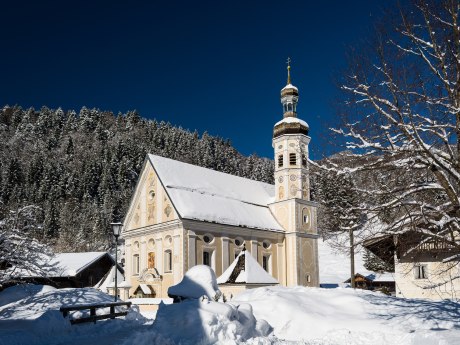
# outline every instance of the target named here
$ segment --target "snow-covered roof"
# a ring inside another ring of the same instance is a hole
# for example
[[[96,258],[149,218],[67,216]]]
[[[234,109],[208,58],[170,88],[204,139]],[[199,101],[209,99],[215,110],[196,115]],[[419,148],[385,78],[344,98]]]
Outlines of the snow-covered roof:
[[[293,89],[298,90],[298,88],[290,83],[286,85],[281,91],[290,88],[288,89]]]
[[[107,288],[113,288],[115,284],[114,283],[115,267],[113,266],[110,270],[101,280],[95,287],[96,288],[104,292],[107,292]],[[122,273],[118,267],[117,268],[117,286],[121,288],[121,283],[124,282],[124,278]]]
[[[149,159],[165,188],[181,218],[239,226],[277,231],[283,231],[283,229],[273,216],[268,207],[269,203],[274,201],[275,191],[273,185],[244,178],[216,171],[150,154]]]
[[[280,121],[275,124],[275,126],[276,126],[282,123],[299,123],[304,126],[308,128],[309,128],[309,125],[305,121],[300,119],[296,117],[293,117],[289,116],[284,118]]]
[[[59,253],[54,256],[50,261],[50,265],[54,267],[52,272],[50,273],[50,277],[57,276],[75,276],[89,266],[99,259],[108,254],[105,252],[84,252],[82,253]]]
[[[234,283],[259,284],[278,284],[278,281],[263,269],[250,253],[248,254],[246,250],[243,250],[235,259],[232,263],[217,280],[218,284]]]
[[[152,292],[149,286],[145,284],[141,284],[139,285],[143,293],[147,295],[152,294]]]
[[[395,282],[394,273],[373,273],[371,274],[366,276],[366,278],[374,282]]]

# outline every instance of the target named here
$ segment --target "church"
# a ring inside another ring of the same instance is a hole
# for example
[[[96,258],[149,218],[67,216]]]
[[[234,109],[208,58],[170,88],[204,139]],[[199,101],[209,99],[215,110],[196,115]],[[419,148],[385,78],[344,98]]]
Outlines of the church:
[[[297,117],[298,89],[291,84],[289,64],[287,84],[281,91],[283,118],[274,125],[272,145],[274,150],[275,176],[275,185],[268,184],[153,155],[147,155],[123,225],[122,237],[125,242],[125,281],[121,288],[120,298],[141,297],[165,298],[169,287],[180,282],[186,271],[195,265],[202,264],[211,266],[217,277],[221,276],[244,249],[270,275],[282,286],[319,286],[316,203],[310,200],[308,156],[310,139],[308,124]]]

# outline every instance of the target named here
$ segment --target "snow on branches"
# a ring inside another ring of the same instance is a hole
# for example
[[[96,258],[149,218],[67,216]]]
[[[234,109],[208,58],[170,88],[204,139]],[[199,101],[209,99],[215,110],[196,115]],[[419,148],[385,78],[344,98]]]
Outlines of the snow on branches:
[[[426,237],[446,242],[459,248],[460,214],[460,162],[459,158],[460,144],[460,29],[458,19],[460,8],[457,0],[445,0],[441,2],[431,1],[415,1],[409,9],[400,9],[400,19],[393,32],[379,31],[377,42],[368,56],[362,52],[352,61],[351,70],[342,87],[347,99],[348,115],[356,117],[350,123],[334,131],[345,136],[348,140],[347,147],[352,150],[351,160],[343,159],[344,164],[326,168],[341,174],[353,172],[356,176],[364,174],[375,182],[358,188],[365,199],[365,207],[368,218],[377,217],[385,223],[384,232],[391,233],[417,232]],[[352,168],[347,162],[354,161]]]
[[[41,227],[38,215],[43,211],[35,205],[31,205],[20,208],[16,211],[11,211],[4,219],[0,220],[0,286],[10,283],[21,277],[26,276],[38,277],[43,275],[50,269],[49,264],[52,254],[49,248],[35,239],[36,231],[40,231]]]

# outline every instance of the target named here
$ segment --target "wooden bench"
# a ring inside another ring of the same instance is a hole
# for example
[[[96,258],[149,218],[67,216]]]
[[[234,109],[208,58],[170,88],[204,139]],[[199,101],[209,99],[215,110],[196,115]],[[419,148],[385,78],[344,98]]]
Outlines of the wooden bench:
[[[62,312],[64,318],[68,317],[70,312],[72,311],[89,310],[91,315],[75,319],[70,318],[70,323],[75,324],[87,322],[95,322],[99,320],[110,318],[112,319],[116,317],[122,316],[126,316],[131,305],[131,302],[105,302],[107,303],[80,305],[68,306],[64,306],[60,308],[60,312]],[[108,314],[96,315],[96,310],[102,308],[110,308],[110,312]],[[121,312],[115,312],[115,306],[127,306],[126,310]]]

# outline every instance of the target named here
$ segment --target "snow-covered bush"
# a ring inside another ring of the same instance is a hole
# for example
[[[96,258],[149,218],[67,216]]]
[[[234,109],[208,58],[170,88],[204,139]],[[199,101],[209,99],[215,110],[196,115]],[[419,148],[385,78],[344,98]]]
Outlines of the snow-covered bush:
[[[51,268],[48,264],[51,258],[52,253],[49,247],[36,240],[35,236],[40,228],[40,223],[37,218],[37,214],[40,210],[35,206],[31,205],[10,213],[6,218],[0,221],[0,288],[5,285],[12,284],[22,276],[42,276]]]
[[[219,289],[214,271],[209,266],[203,265],[196,265],[189,269],[185,274],[182,280],[179,284],[172,286],[168,289],[168,295],[178,301],[186,299],[198,299],[205,296],[209,299],[218,300],[222,294]]]

